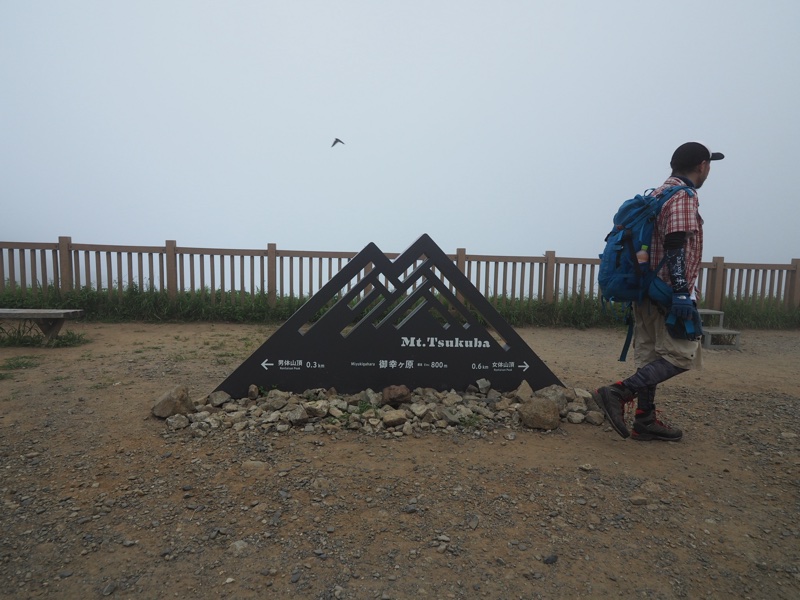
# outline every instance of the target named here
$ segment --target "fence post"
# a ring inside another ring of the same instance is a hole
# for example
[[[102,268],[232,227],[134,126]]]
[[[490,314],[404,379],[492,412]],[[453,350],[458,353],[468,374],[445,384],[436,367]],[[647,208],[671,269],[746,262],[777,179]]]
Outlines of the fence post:
[[[800,259],[796,258],[791,260],[792,270],[789,272],[787,284],[787,300],[789,308],[796,308],[800,307]]]
[[[166,281],[169,300],[174,300],[177,296],[178,280],[177,265],[176,240],[167,240],[165,249],[166,271]]]
[[[466,261],[466,248],[457,248],[456,253],[456,265],[458,269],[462,272],[462,274],[466,275],[465,269]]]
[[[70,236],[58,236],[59,251],[60,288],[62,292],[67,292],[72,291],[74,282],[72,270],[71,250],[72,242]]]
[[[456,253],[456,265],[458,269],[462,274],[466,276],[466,248],[457,248]],[[464,300],[463,295],[456,289],[456,296],[458,301],[463,304]]]
[[[712,262],[713,266],[709,274],[709,284],[707,290],[707,299],[708,307],[713,310],[722,310],[725,288],[725,266],[723,257],[713,257]]]
[[[277,252],[275,243],[268,243],[267,250],[267,277],[268,299],[268,305],[272,307],[276,306],[277,292]]]
[[[555,296],[556,255],[554,251],[546,251],[545,254],[544,290],[544,302],[549,304],[554,302]]]

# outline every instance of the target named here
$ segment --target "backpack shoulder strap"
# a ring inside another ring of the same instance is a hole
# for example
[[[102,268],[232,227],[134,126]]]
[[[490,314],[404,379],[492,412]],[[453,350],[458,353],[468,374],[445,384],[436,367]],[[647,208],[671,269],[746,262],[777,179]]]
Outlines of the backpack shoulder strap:
[[[667,201],[676,193],[682,190],[686,191],[689,196],[694,196],[696,192],[694,188],[684,185],[675,185],[664,189],[657,197],[658,199],[659,209]]]
[[[627,328],[626,338],[624,343],[619,360],[621,362],[625,362],[627,357],[628,351],[631,345],[634,331],[634,326],[633,307],[632,303],[628,303],[625,313],[625,321]]]
[[[695,195],[694,188],[684,185],[675,185],[664,189],[660,193],[655,196],[655,202],[652,204],[655,210],[655,214],[658,215],[666,202],[672,198],[679,191],[684,190],[691,196]]]

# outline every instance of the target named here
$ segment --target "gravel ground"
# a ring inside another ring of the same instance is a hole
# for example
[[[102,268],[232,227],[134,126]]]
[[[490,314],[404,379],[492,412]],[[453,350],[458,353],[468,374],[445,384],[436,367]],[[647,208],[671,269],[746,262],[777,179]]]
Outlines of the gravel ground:
[[[0,595],[15,598],[175,597],[216,598],[562,598],[615,596],[637,598],[800,598],[800,453],[797,392],[800,332],[745,331],[741,351],[709,351],[704,372],[684,374],[663,387],[658,406],[686,432],[682,443],[638,443],[618,437],[608,427],[566,423],[549,433],[510,427],[489,430],[456,428],[398,437],[343,430],[334,433],[221,429],[202,439],[170,428],[149,413],[155,399],[176,385],[187,385],[195,399],[206,395],[271,334],[268,327],[218,324],[69,324],[91,343],[64,349],[0,348],[0,488],[1,494]],[[567,386],[592,388],[624,376],[633,366],[615,362],[624,335],[619,331],[526,329],[519,332]]]

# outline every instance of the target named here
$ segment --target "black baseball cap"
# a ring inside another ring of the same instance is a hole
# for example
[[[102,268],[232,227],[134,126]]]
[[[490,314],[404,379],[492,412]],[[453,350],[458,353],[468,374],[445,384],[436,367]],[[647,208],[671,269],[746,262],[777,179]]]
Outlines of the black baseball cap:
[[[708,148],[699,142],[687,142],[678,147],[673,154],[670,165],[673,169],[679,171],[693,168],[704,161],[720,160],[724,158],[724,154],[717,152],[710,152]]]

